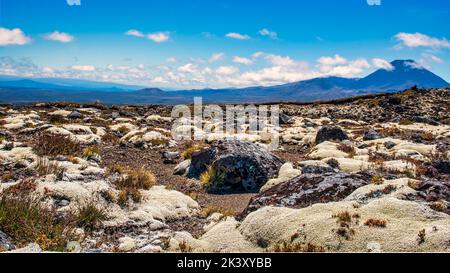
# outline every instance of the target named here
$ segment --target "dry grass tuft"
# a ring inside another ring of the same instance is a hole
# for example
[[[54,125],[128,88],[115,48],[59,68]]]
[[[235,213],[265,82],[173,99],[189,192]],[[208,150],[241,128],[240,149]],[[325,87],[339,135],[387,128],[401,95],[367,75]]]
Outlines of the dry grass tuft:
[[[200,182],[203,187],[207,190],[213,190],[214,185],[218,185],[222,184],[225,178],[225,173],[222,172],[217,170],[213,165],[211,165],[207,167],[206,171],[201,174],[200,177]]]
[[[101,153],[100,149],[96,146],[91,146],[83,149],[83,156],[84,158],[88,158],[93,156],[97,156],[101,154]]]
[[[56,162],[54,161],[50,161],[49,159],[45,158],[39,158],[36,163],[35,169],[37,173],[41,176],[44,176],[52,174],[56,176],[59,180],[62,178],[66,169]]]
[[[0,196],[0,229],[11,237],[15,243],[20,247],[33,242],[39,244],[43,250],[54,251],[64,251],[68,242],[77,239],[74,234],[75,225],[69,220],[61,219],[54,208],[49,208],[42,204],[39,199],[28,194],[21,193],[16,195],[14,194],[2,193]]]
[[[120,134],[125,135],[130,132],[130,129],[128,127],[124,126],[120,126],[117,130]]]
[[[99,207],[95,200],[91,200],[82,204],[78,206],[78,210],[75,217],[76,223],[78,227],[86,228],[91,230],[99,226],[103,220],[107,220],[107,215],[104,209]]]
[[[115,144],[119,142],[120,139],[115,135],[111,133],[105,133],[101,138],[103,142]]]
[[[120,190],[120,192],[117,200],[119,204],[124,206],[128,203],[129,199],[136,203],[141,201],[142,197],[140,190],[148,190],[157,184],[156,178],[154,174],[150,171],[143,169],[145,168],[137,169],[128,169],[119,165],[114,165],[110,168],[110,172],[121,174],[123,175],[114,182],[116,188]]]
[[[334,218],[337,218],[339,222],[351,222],[352,218],[351,214],[347,211],[341,211],[343,212],[339,212],[331,216]]]
[[[45,133],[37,136],[35,141],[34,150],[39,156],[56,156],[60,155],[67,156],[73,156],[79,153],[81,148],[79,144],[71,139],[69,136],[58,135],[52,134],[45,134]]]
[[[386,226],[386,221],[384,220],[378,219],[374,219],[370,218],[372,219],[368,219],[365,223],[366,226],[373,227],[385,228]]]
[[[192,252],[192,248],[188,245],[186,241],[182,241],[181,243],[180,241],[178,248],[179,246],[180,251],[183,253],[187,253]]]
[[[191,159],[193,154],[196,152],[200,151],[207,145],[203,144],[190,144],[185,150],[181,152],[181,157],[186,160],[189,159]]]
[[[405,125],[411,125],[415,123],[408,119],[402,119],[399,121],[399,125],[403,125],[407,126]]]
[[[377,185],[382,185],[384,183],[384,179],[383,177],[379,175],[376,175],[372,177],[371,182],[372,184]]]
[[[305,252],[324,252],[326,251],[325,247],[318,245],[317,245],[310,243],[304,244],[306,243],[291,243],[289,244],[285,242],[283,242],[273,246],[273,252],[280,253],[284,253]]]

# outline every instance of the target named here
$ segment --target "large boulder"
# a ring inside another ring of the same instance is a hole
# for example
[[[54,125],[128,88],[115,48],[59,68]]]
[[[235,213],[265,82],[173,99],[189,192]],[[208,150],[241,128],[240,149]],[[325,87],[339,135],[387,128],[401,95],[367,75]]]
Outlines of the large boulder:
[[[270,179],[276,177],[280,169],[284,162],[279,158],[260,145],[249,142],[234,140],[222,140],[215,143],[209,148],[193,154],[188,175],[191,178],[198,178],[210,168],[214,169],[216,173],[220,173],[221,181],[212,181],[213,185],[208,187],[211,192],[220,193],[243,192],[258,192],[261,187]]]
[[[330,141],[334,140],[339,141],[345,140],[349,138],[345,131],[344,131],[340,128],[336,126],[323,126],[318,132],[316,138],[316,143],[319,144],[326,141]]]
[[[257,210],[262,207],[269,206],[296,208],[303,208],[318,203],[323,203],[339,201],[345,198],[358,188],[370,183],[370,175],[362,174],[329,173],[323,174],[303,174],[276,186],[252,198],[246,210],[242,213],[241,217],[244,217],[250,213]]]

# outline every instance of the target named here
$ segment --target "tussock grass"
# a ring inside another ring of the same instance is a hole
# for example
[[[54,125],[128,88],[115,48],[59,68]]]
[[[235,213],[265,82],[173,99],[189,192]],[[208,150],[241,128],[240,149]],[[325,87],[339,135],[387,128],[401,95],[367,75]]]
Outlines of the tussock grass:
[[[101,154],[101,153],[100,149],[96,146],[91,146],[83,149],[83,156],[84,158],[88,158],[92,156],[96,156]]]
[[[103,142],[115,144],[119,142],[119,138],[113,134],[111,133],[105,133],[101,138]]]
[[[385,228],[386,226],[386,221],[384,220],[379,219],[375,219],[371,218],[372,219],[369,219],[363,224],[370,227],[376,227]]]
[[[40,156],[56,156],[60,155],[67,156],[71,156],[75,155],[79,153],[81,148],[79,144],[71,139],[69,136],[58,135],[54,134],[49,134],[43,133],[45,134],[39,134],[36,138],[34,147],[34,151]]]
[[[216,169],[213,165],[209,165],[205,171],[200,175],[200,182],[203,187],[207,190],[213,190],[214,186],[220,184],[224,181],[225,177],[225,173],[222,172]]]
[[[200,151],[207,145],[201,144],[190,144],[185,150],[181,152],[181,157],[186,160],[189,159],[191,159],[193,154],[196,152]]]
[[[39,199],[28,194],[24,193],[15,194],[3,192],[0,196],[0,229],[11,237],[15,243],[20,247],[33,242],[39,244],[43,250],[54,251],[64,251],[68,242],[77,239],[74,232],[75,227],[72,221],[64,219],[58,216],[55,209],[44,206]]]
[[[91,200],[86,202],[79,205],[77,213],[75,219],[77,226],[88,229],[93,229],[99,226],[103,220],[107,220],[107,215],[104,209],[98,206],[96,200]]]
[[[36,163],[35,169],[36,171],[40,176],[44,176],[52,174],[56,176],[59,180],[60,179],[62,178],[66,169],[56,162],[48,160],[47,158],[39,158]]]
[[[157,184],[157,181],[155,176],[152,172],[147,170],[144,168],[136,169],[132,169],[124,167],[120,165],[113,165],[108,168],[111,174],[116,173],[122,176],[113,183],[120,192],[117,200],[120,205],[126,205],[130,199],[136,203],[141,201],[142,197],[140,190],[148,190]]]

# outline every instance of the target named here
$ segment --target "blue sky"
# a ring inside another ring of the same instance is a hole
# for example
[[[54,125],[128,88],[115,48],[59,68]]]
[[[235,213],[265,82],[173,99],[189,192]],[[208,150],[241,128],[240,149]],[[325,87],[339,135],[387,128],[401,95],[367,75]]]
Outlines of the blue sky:
[[[274,0],[249,0],[245,1],[227,0],[170,0],[160,1],[78,0],[53,0],[0,0],[0,74],[34,77],[66,77],[118,82],[170,88],[192,88],[263,85],[269,85],[325,76],[361,77],[379,68],[390,69],[388,62],[397,59],[413,59],[449,81],[450,73],[448,64],[450,53],[450,2],[445,0],[423,1],[382,0],[379,6],[368,5],[367,0],[320,0],[310,1]]]

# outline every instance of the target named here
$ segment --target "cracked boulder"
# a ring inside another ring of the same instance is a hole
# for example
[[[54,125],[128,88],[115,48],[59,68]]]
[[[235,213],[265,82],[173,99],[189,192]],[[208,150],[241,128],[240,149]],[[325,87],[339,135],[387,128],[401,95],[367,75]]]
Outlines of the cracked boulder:
[[[260,145],[248,142],[233,140],[223,140],[215,143],[209,148],[199,152],[195,153],[192,157],[188,175],[191,178],[199,178],[204,173],[212,169],[220,179],[215,179],[209,188],[211,192],[224,194],[234,192],[257,192],[269,179],[277,177],[279,171],[284,162],[279,158]]]

